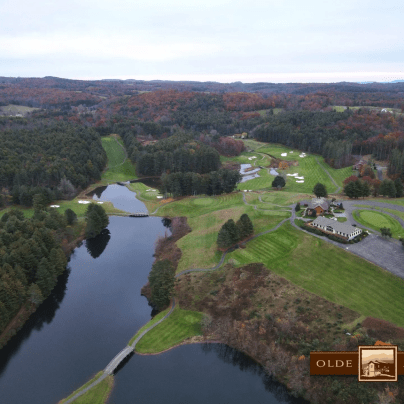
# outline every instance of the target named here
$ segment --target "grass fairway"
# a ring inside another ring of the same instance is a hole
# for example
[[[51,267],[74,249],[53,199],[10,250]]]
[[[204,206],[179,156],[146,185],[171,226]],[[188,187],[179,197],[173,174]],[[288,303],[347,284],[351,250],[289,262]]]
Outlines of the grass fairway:
[[[157,214],[160,216],[165,216],[172,217],[181,216],[194,217],[228,208],[233,208],[239,205],[244,205],[241,191],[233,193],[209,197],[187,197],[173,202],[161,207]]]
[[[74,402],[76,404],[104,404],[106,401],[113,387],[114,380],[112,375],[109,375],[101,382],[83,395],[77,398]],[[63,404],[67,400],[78,392],[82,390],[90,384],[101,376],[104,372],[99,372],[96,376],[65,399],[59,402],[59,404]]]
[[[107,170],[101,175],[101,183],[106,184],[112,182],[133,180],[137,178],[135,166],[130,161],[127,157],[122,140],[116,135],[102,138],[102,145],[107,154],[108,162]]]
[[[177,272],[187,269],[196,268],[207,268],[212,267],[219,262],[222,254],[217,248],[216,244],[218,233],[221,227],[228,219],[232,219],[236,222],[243,213],[247,213],[252,221],[254,226],[254,232],[258,233],[276,226],[282,220],[290,216],[290,212],[274,211],[262,211],[254,210],[251,206],[241,205],[243,206],[225,209],[191,218],[188,219],[188,223],[191,227],[192,231],[177,242],[177,246],[181,249],[182,255],[178,265]]]
[[[176,307],[172,314],[164,321],[145,335],[138,343],[136,347],[136,352],[143,353],[158,353],[176,345],[193,336],[201,335],[201,327],[200,323],[203,317],[203,313],[192,311],[181,310],[180,308]]]
[[[237,189],[242,190],[249,190],[270,189],[272,186],[272,181],[276,178],[272,175],[268,173],[267,169],[261,169],[258,173],[259,177],[257,178],[252,179],[242,183],[237,184]]]
[[[239,266],[254,262],[262,262],[269,269],[309,291],[325,298],[330,301],[347,307],[358,312],[362,315],[375,317],[387,320],[401,327],[404,327],[404,280],[397,277],[360,258],[326,242],[294,229],[290,224],[286,223],[275,232],[260,237],[248,243],[246,249],[239,249],[227,255],[226,260],[231,260],[234,264]]]
[[[170,308],[167,308],[167,309],[159,313],[155,316],[147,323],[142,327],[139,330],[131,339],[128,344],[128,345],[132,345],[132,344],[138,336],[139,335],[146,329],[153,325],[154,323],[158,321],[162,318],[169,312]]]
[[[361,210],[354,210],[353,215],[354,219],[363,225],[373,229],[380,232],[380,228],[385,227],[390,228],[392,233],[393,237],[398,239],[404,236],[404,229],[398,221],[391,217],[379,211]]]

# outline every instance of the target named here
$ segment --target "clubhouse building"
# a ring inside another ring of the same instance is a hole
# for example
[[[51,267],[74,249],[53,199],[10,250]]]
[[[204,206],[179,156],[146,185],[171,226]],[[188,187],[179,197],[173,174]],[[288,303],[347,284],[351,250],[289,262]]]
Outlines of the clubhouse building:
[[[350,225],[346,223],[341,223],[337,221],[320,216],[310,223],[311,226],[320,230],[324,232],[324,233],[333,234],[340,237],[344,238],[348,240],[352,240],[360,234],[362,233],[362,230],[356,227]]]

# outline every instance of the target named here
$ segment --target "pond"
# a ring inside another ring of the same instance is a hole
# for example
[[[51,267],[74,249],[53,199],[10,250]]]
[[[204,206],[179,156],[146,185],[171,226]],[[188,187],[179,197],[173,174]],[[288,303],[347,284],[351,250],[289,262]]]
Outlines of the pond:
[[[144,297],[140,296],[140,289],[145,284],[153,262],[154,243],[158,236],[164,234],[170,221],[155,217],[136,218],[124,217],[110,217],[110,223],[107,229],[94,239],[88,240],[74,250],[68,266],[51,295],[31,317],[25,325],[0,352],[0,382],[1,404],[55,404],[85,383],[96,373],[105,368],[112,358],[124,347],[139,328],[150,320],[152,309]],[[261,367],[247,357],[221,344],[206,344],[180,347],[157,356],[132,356],[116,375],[116,386],[110,401],[116,404],[126,404],[131,402],[180,404],[193,403],[260,403],[295,403],[283,386],[266,377]],[[113,185],[98,192],[98,199],[112,200],[115,206],[133,213],[141,209],[142,202],[132,199],[126,187]]]

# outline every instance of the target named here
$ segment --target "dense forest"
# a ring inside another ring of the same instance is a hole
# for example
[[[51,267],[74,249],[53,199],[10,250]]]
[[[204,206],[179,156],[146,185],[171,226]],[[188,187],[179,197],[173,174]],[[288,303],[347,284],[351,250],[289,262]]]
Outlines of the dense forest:
[[[31,219],[24,218],[23,213],[17,210],[13,210],[3,215],[0,221],[0,334],[23,305],[31,313],[50,293],[56,284],[58,276],[64,271],[67,262],[65,254],[60,246],[61,240],[66,234],[66,218],[53,209],[48,211],[39,208]]]
[[[83,189],[92,182],[101,179],[100,174],[106,164],[106,154],[101,145],[100,137],[94,129],[62,122],[50,124],[39,121],[26,125],[14,124],[0,131],[0,141],[2,145],[0,153],[0,187],[5,187],[12,191],[13,202],[27,206],[32,206],[33,196],[38,192],[44,194],[50,203],[53,200],[73,195],[78,188]]]

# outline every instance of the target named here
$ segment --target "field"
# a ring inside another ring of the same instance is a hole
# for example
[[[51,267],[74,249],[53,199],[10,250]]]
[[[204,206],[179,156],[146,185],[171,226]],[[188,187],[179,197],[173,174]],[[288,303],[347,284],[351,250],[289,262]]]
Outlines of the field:
[[[75,404],[104,404],[112,389],[114,381],[113,376],[108,376],[102,381],[97,385],[74,401]],[[85,384],[78,389],[65,399],[61,400],[58,404],[62,404],[68,399],[86,387],[101,376],[104,372],[99,372],[95,377]]]
[[[399,326],[404,327],[404,281],[360,258],[323,241],[295,229],[287,222],[275,232],[260,237],[248,243],[246,249],[239,249],[227,255],[226,260],[238,266],[254,262],[262,262],[266,267],[297,285],[330,301],[345,306],[366,316],[372,316],[390,321]]]
[[[249,139],[244,141],[247,146],[254,150],[254,153],[248,153],[248,155],[242,155],[236,158],[228,158],[226,159],[246,163],[252,163],[246,157],[262,153],[266,153],[283,160],[294,160],[298,162],[298,166],[292,166],[285,170],[277,171],[287,174],[298,173],[298,177],[304,176],[304,183],[297,183],[295,178],[288,176],[285,188],[287,192],[311,193],[316,183],[320,182],[326,186],[329,193],[335,192],[337,188],[330,178],[325,170],[327,170],[337,184],[342,187],[343,185],[343,180],[352,174],[352,167],[337,169],[332,168],[325,163],[323,157],[307,154],[306,157],[299,157],[300,152],[296,148],[294,150],[282,145],[264,143]],[[249,189],[256,190],[270,187],[274,177],[263,170],[258,173],[263,178],[254,179],[238,185],[238,189]],[[268,165],[269,161],[265,159],[265,165]],[[259,161],[256,165],[264,165]],[[287,153],[287,157],[281,155]]]
[[[102,138],[102,145],[107,154],[108,162],[107,170],[101,174],[101,184],[107,184],[113,182],[121,181],[122,182],[130,180],[137,179],[135,165],[133,165],[127,157],[122,140],[116,135],[105,137]]]
[[[222,255],[217,249],[216,240],[221,226],[229,219],[238,220],[243,213],[247,213],[252,221],[254,226],[255,233],[270,229],[284,219],[290,216],[289,212],[275,211],[259,211],[255,210],[251,207],[243,205],[238,207],[230,208],[194,217],[188,219],[188,223],[193,230],[177,242],[177,246],[181,249],[182,255],[178,265],[177,272],[187,269],[194,268],[208,268],[213,266],[218,263]]]
[[[385,227],[390,228],[392,233],[392,237],[399,239],[404,236],[404,229],[398,221],[388,215],[384,214],[380,211],[360,210],[361,209],[353,211],[353,216],[356,221],[365,226],[373,229],[380,232],[380,228]]]
[[[17,114],[25,116],[27,114],[38,109],[39,108],[34,108],[26,106],[18,105],[13,105],[11,104],[6,106],[0,107],[0,115],[5,114],[3,115],[7,115],[12,114],[13,115]]]
[[[181,310],[180,308],[176,307],[172,314],[164,321],[156,327],[148,332],[138,343],[136,347],[136,352],[143,353],[158,353],[176,345],[193,336],[201,335],[201,325],[200,325],[203,315],[202,313],[193,311]]]

